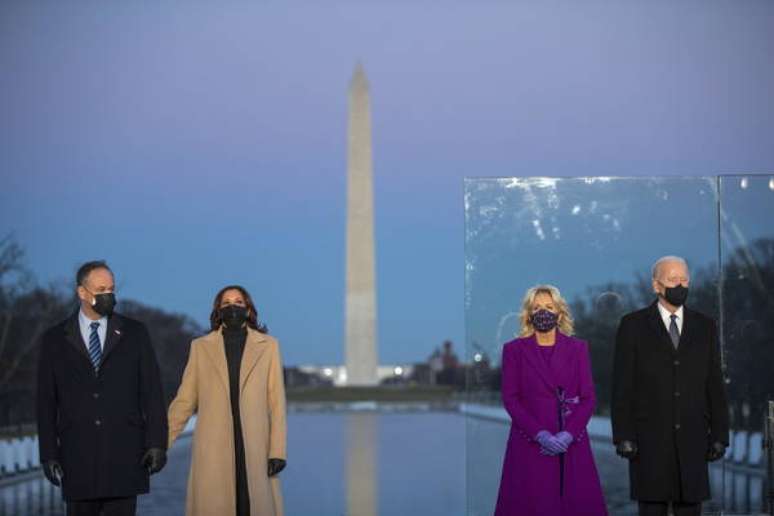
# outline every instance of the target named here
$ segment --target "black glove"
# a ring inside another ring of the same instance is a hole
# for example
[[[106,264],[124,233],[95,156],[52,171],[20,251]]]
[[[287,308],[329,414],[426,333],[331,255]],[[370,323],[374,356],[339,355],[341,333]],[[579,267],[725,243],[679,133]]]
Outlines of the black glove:
[[[61,482],[63,477],[63,471],[61,466],[59,462],[55,460],[50,460],[43,463],[43,472],[45,476],[53,485],[57,486],[61,486]]]
[[[616,447],[616,453],[620,456],[629,460],[633,460],[637,456],[638,450],[637,443],[630,441],[621,441]]]
[[[282,471],[286,466],[286,461],[282,459],[274,458],[268,458],[268,476],[271,477],[276,475]]]
[[[160,448],[150,448],[144,454],[141,461],[142,465],[148,470],[149,474],[154,474],[160,471],[165,466],[167,459],[165,450]]]
[[[706,458],[708,462],[713,462],[718,460],[725,455],[726,447],[723,443],[719,442],[713,442],[710,446],[707,452]]]

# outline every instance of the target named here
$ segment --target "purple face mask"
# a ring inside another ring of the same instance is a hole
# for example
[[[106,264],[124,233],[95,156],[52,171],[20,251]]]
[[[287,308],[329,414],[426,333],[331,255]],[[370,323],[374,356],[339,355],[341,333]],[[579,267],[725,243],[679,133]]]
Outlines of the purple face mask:
[[[538,332],[548,332],[557,326],[558,316],[557,314],[545,309],[541,309],[531,314],[530,319],[533,326]]]

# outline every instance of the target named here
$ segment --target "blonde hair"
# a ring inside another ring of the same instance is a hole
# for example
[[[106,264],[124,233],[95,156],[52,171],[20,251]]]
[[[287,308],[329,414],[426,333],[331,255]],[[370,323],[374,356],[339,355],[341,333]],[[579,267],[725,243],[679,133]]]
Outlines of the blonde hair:
[[[559,289],[551,285],[538,285],[528,289],[523,299],[521,311],[519,315],[521,326],[519,337],[524,337],[532,335],[535,331],[530,319],[535,298],[540,294],[547,294],[552,298],[559,317],[558,318],[557,328],[563,334],[569,336],[573,334],[574,330],[574,323],[567,303],[561,295]]]

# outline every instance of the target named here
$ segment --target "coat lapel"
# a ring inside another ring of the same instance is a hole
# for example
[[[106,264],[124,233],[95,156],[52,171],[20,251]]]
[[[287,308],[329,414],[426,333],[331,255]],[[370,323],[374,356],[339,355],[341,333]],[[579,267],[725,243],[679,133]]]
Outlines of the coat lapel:
[[[91,363],[86,346],[81,335],[78,317],[78,311],[65,323],[65,339],[73,346],[74,350],[86,360],[91,368]]]
[[[240,368],[240,393],[242,392],[246,383],[248,378],[266,349],[265,338],[261,333],[248,327],[248,332],[242,357]]]
[[[656,301],[648,308],[648,320],[651,327],[658,337],[661,342],[668,347],[671,352],[675,352],[674,346],[665,326],[657,306],[658,301]]]
[[[549,387],[554,392],[556,388],[556,385],[554,376],[547,363],[540,354],[535,334],[534,333],[525,341],[525,355],[533,368]]]
[[[680,333],[680,337],[678,347],[678,352],[683,350],[684,347],[690,344],[693,333],[693,329],[695,320],[692,313],[688,308],[684,307],[683,310],[683,318],[682,329]]]
[[[567,392],[567,387],[566,382],[568,373],[572,371],[571,364],[573,360],[573,349],[570,344],[568,337],[558,331],[557,330],[555,347],[551,361],[550,368],[557,386],[563,387]]]
[[[229,400],[230,400],[229,377],[224,345],[224,340],[220,331],[217,330],[212,332],[205,337],[205,344],[204,348],[206,354],[212,363],[220,379]]]
[[[123,318],[119,315],[113,315],[108,320],[102,360],[102,364],[104,364],[109,356],[122,339],[122,334]]]

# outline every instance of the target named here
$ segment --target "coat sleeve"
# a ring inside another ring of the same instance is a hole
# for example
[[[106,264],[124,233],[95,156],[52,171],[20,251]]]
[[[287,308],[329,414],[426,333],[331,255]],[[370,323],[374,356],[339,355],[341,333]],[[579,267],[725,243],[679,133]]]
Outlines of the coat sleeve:
[[[614,355],[612,386],[611,420],[614,444],[617,444],[622,441],[636,441],[636,434],[634,412],[634,408],[636,401],[636,354],[634,349],[635,345],[632,321],[626,317],[621,320],[616,336]]]
[[[268,382],[268,405],[270,413],[270,422],[269,451],[268,458],[286,459],[286,402],[282,362],[279,349],[279,345],[275,342],[273,345]]]
[[[189,357],[183,375],[182,380],[175,397],[171,403],[168,410],[168,421],[169,425],[168,446],[170,447],[185,427],[189,419],[196,411],[198,407],[197,356],[198,345],[193,342],[190,347]]]
[[[728,446],[729,442],[729,413],[723,375],[717,327],[714,321],[710,321],[710,351],[711,357],[706,386],[706,393],[710,416],[710,434],[711,442],[720,442]]]
[[[566,424],[566,430],[577,440],[581,439],[586,429],[586,427],[594,411],[596,404],[596,399],[588,347],[587,342],[579,341],[579,358],[578,362],[579,372],[579,387],[578,391],[579,403],[576,405],[567,405],[571,412],[567,417]]]
[[[53,367],[53,360],[43,338],[39,350],[37,373],[37,397],[36,402],[39,445],[39,454],[41,463],[51,460],[59,460],[59,453],[57,423],[58,414],[56,385]]]
[[[167,449],[168,427],[160,371],[155,352],[152,346],[149,334],[145,325],[140,325],[141,350],[140,373],[140,400],[146,423],[146,449],[153,448]]]
[[[528,439],[534,439],[537,434],[543,429],[533,417],[533,416],[526,411],[521,402],[521,362],[516,351],[511,344],[503,347],[502,362],[502,399],[506,410],[510,416],[513,424],[520,429]]]

